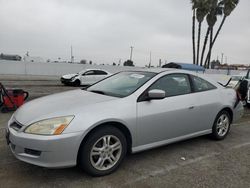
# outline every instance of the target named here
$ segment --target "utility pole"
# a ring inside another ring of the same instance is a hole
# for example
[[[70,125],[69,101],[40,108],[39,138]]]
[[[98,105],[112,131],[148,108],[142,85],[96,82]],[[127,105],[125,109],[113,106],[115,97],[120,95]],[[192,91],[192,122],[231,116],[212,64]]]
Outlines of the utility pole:
[[[224,53],[222,53],[221,56],[221,64],[223,64],[223,57]]]
[[[71,63],[75,62],[74,61],[73,51],[73,47],[71,45]]]
[[[152,54],[150,50],[150,55],[149,68],[151,67]]]
[[[131,46],[130,49],[131,47],[130,56],[130,61],[132,61],[133,49],[135,47]]]
[[[162,60],[160,59],[159,59],[159,66],[160,68],[162,64]]]

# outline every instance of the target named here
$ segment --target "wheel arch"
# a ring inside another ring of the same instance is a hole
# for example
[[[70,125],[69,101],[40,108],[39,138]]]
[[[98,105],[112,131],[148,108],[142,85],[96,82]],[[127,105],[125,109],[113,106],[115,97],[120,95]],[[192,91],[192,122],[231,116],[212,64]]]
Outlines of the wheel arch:
[[[82,146],[91,135],[98,129],[99,129],[110,126],[117,128],[123,133],[126,139],[127,143],[127,149],[130,154],[132,150],[132,136],[130,131],[123,123],[115,121],[108,121],[110,122],[105,122],[97,125],[88,131],[87,133],[82,140],[80,145],[78,149],[77,158],[77,164],[79,160],[79,152]]]
[[[225,111],[229,113],[230,117],[230,123],[234,122],[233,121],[233,110],[229,107],[225,107],[221,110],[220,111],[218,114],[223,111]]]

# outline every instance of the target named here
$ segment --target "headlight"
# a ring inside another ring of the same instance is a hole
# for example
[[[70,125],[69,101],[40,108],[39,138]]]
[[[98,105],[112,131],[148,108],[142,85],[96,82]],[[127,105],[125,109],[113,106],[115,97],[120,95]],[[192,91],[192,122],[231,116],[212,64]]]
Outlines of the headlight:
[[[73,76],[70,80],[72,81],[76,79],[75,78],[79,75],[77,75]]]
[[[37,122],[32,124],[28,127],[26,128],[24,132],[27,133],[33,134],[48,135],[60,135],[64,130],[70,123],[73,120],[74,116],[64,116],[66,117],[61,117],[48,119],[40,121]]]

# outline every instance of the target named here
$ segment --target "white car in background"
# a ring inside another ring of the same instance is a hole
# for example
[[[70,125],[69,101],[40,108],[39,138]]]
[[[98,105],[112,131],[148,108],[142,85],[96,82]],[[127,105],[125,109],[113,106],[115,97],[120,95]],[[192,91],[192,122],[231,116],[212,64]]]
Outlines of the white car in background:
[[[231,79],[228,85],[228,87],[233,88],[235,88],[239,82],[243,80],[244,78],[244,76],[242,75],[231,75]]]
[[[63,75],[61,78],[61,83],[65,85],[71,85],[75,86],[86,85],[91,85],[111,75],[112,74],[106,71],[107,70],[95,69],[85,69],[75,74],[71,74]]]
[[[250,69],[249,69],[245,77],[244,76],[244,80],[247,80],[248,82],[248,91],[247,95],[246,104],[249,108],[250,106]]]

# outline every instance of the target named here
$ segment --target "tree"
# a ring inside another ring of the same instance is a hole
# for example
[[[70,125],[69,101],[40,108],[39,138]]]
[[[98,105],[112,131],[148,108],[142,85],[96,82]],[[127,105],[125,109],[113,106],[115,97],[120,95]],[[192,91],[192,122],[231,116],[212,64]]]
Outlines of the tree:
[[[204,65],[203,64],[203,61],[204,55],[206,48],[209,35],[210,31],[209,27],[207,27],[207,29],[204,41],[202,50],[200,62],[200,66]]]
[[[224,14],[223,18],[217,31],[214,38],[211,39],[211,36],[210,39],[213,42],[210,42],[209,53],[207,55],[205,63],[207,67],[209,66],[211,54],[211,51],[218,36],[221,30],[223,25],[224,25],[226,19],[232,12],[235,9],[239,2],[239,0],[220,0],[216,7],[215,11],[213,13],[217,15],[221,15]]]
[[[218,0],[211,0],[210,9],[208,14],[206,18],[209,29],[210,35],[209,49],[208,54],[208,59],[206,63],[205,62],[205,67],[208,68],[209,68],[210,61],[212,50],[213,34],[213,29],[215,24],[217,20],[217,15],[223,14],[222,13],[220,7],[218,3]]]
[[[126,66],[134,66],[133,61],[132,60],[128,60],[126,61],[125,61],[123,65]]]
[[[193,12],[192,23],[192,38],[193,54],[193,63],[194,65],[196,61],[196,57],[195,42],[195,20],[196,10],[197,4],[197,0],[191,0],[192,8]]]
[[[212,52],[212,49],[217,38],[219,34],[226,19],[236,7],[238,5],[239,1],[240,0],[191,0],[192,7],[193,13],[192,31],[193,53],[193,64],[200,64],[200,66],[204,66],[208,68],[209,68],[210,60]],[[202,23],[205,17],[208,25],[203,44],[203,46],[201,54],[201,59],[200,56],[200,49],[201,31]],[[223,18],[214,37],[214,27],[217,21],[217,16],[218,16],[223,14]],[[198,26],[197,44],[197,48],[196,50],[195,41],[195,21],[197,18]],[[205,63],[203,63],[203,61],[207,45],[207,43],[209,43],[209,47],[208,51],[206,55]]]
[[[201,29],[202,23],[206,15],[208,14],[210,2],[212,0],[191,0],[192,8],[193,12],[192,23],[192,36],[193,54],[193,64],[199,64],[200,47]],[[196,55],[195,38],[195,18],[197,18],[198,24],[198,33],[197,50],[197,58]],[[204,45],[203,47],[203,52],[204,50]]]
[[[211,62],[211,69],[215,69],[213,68],[218,67],[220,66],[220,61],[218,60],[214,60],[212,61]]]
[[[197,46],[197,50],[196,65],[200,64],[199,63],[200,47],[201,30],[202,23],[206,15],[207,15],[210,8],[210,1],[208,0],[199,0],[198,2],[197,0],[196,7],[197,5],[196,12],[196,16],[198,23],[198,37]]]
[[[80,64],[86,64],[88,62],[86,60],[82,60],[81,59]]]
[[[220,25],[217,31],[213,40],[213,44],[214,44],[217,38],[219,33],[220,33],[221,29],[224,24],[226,19],[232,12],[236,7],[238,5],[239,1],[240,0],[222,0],[220,3],[221,7],[222,6],[224,5],[223,10],[224,15]]]

